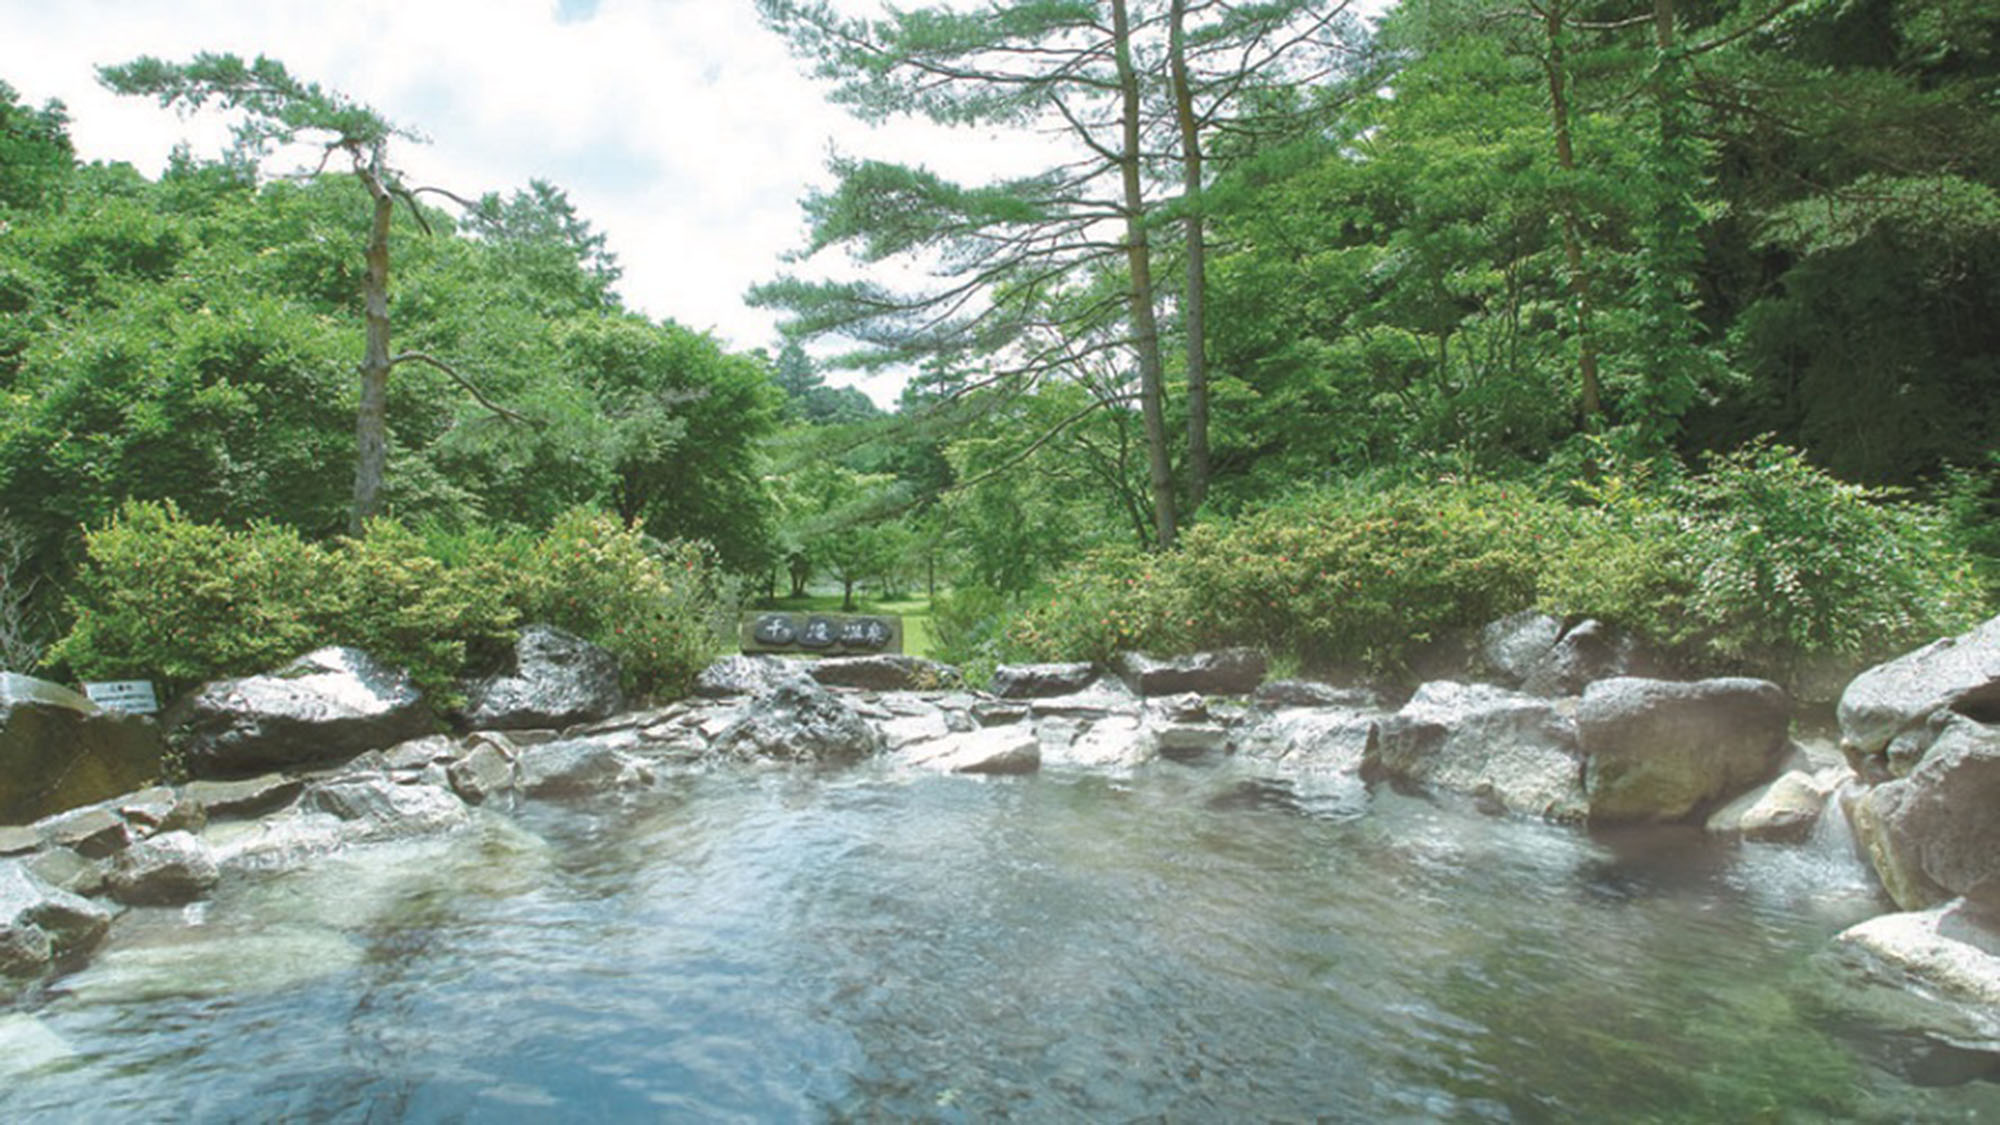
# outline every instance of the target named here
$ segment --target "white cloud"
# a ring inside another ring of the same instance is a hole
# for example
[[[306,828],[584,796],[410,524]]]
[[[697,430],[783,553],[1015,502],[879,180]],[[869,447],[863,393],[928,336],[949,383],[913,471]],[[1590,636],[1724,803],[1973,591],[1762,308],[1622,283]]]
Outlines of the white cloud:
[[[518,188],[537,176],[563,186],[584,216],[606,233],[626,272],[621,288],[630,306],[715,333],[735,348],[771,346],[775,317],[742,304],[745,289],[778,273],[781,257],[804,240],[798,201],[823,174],[829,139],[846,152],[920,161],[967,178],[989,175],[1033,143],[904,123],[869,131],[833,106],[779,39],[759,25],[749,0],[599,0],[506,0],[346,0],[337,4],[291,0],[0,0],[0,75],[32,103],[55,97],[68,104],[78,151],[85,160],[125,161],[156,175],[175,143],[185,139],[199,152],[220,152],[227,135],[213,114],[183,119],[144,100],[118,97],[97,86],[94,67],[148,54],[179,60],[202,50],[271,55],[302,77],[349,95],[431,138],[428,146],[404,145],[392,155],[416,179],[469,195]],[[864,386],[882,398],[894,387]]]

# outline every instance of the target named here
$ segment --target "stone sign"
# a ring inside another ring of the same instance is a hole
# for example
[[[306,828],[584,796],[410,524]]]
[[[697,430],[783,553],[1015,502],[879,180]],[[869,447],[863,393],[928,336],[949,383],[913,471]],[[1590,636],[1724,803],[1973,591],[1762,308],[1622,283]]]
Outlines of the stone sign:
[[[764,612],[744,615],[741,631],[741,648],[746,653],[792,652],[821,655],[845,655],[902,652],[902,626],[900,617],[895,615],[856,615],[816,613]]]

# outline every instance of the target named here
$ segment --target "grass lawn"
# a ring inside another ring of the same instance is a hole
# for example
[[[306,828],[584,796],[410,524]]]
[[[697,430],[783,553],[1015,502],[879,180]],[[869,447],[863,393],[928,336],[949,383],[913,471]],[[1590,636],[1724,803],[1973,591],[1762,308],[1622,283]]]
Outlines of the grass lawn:
[[[931,628],[930,598],[920,594],[913,594],[903,599],[889,600],[856,596],[854,613],[896,615],[902,617],[903,633],[903,653],[926,658],[931,655],[933,644]],[[805,612],[841,613],[842,598],[838,593],[812,594],[799,598],[756,599],[751,606],[752,610],[772,610],[788,612]]]

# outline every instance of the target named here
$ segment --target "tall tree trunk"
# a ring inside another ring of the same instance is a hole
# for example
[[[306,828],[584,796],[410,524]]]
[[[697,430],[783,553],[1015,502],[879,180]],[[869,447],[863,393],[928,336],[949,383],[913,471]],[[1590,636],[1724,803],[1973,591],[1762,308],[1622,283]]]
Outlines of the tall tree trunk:
[[[1543,61],[1551,100],[1552,127],[1558,163],[1565,181],[1559,194],[1562,210],[1563,246],[1579,350],[1578,366],[1581,389],[1581,411],[1586,429],[1600,428],[1603,419],[1598,358],[1592,334],[1593,313],[1583,256],[1581,222],[1574,184],[1576,166],[1571,131],[1566,59],[1562,43],[1564,10],[1560,0],[1549,0],[1542,10],[1548,49]]]
[[[1131,277],[1131,320],[1140,369],[1142,412],[1146,431],[1156,534],[1159,548],[1166,551],[1175,545],[1177,524],[1173,481],[1164,410],[1164,379],[1161,361],[1148,237],[1144,225],[1145,209],[1141,177],[1141,97],[1132,57],[1130,23],[1126,0],[1112,0],[1115,62],[1121,94],[1122,144],[1118,157],[1122,178],[1128,267]]]
[[[373,213],[365,257],[364,292],[365,348],[361,369],[361,389],[357,420],[357,463],[350,533],[360,537],[367,521],[380,513],[387,458],[386,403],[387,384],[391,366],[391,329],[388,300],[389,278],[388,238],[395,200],[379,176],[381,155],[378,149],[370,165],[357,167],[357,174],[373,199]]]
[[[1188,424],[1188,503],[1190,510],[1199,509],[1206,499],[1210,475],[1208,379],[1205,342],[1206,271],[1204,218],[1201,205],[1203,186],[1203,150],[1193,106],[1192,84],[1186,56],[1185,27],[1186,0],[1172,0],[1170,11],[1169,55],[1176,119],[1182,143],[1183,199],[1187,210],[1184,222],[1186,273],[1184,305]]]

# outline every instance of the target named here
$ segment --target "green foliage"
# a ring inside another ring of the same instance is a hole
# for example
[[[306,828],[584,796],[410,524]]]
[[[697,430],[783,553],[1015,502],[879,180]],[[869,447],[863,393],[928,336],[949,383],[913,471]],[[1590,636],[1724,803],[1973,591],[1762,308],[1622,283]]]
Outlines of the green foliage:
[[[427,541],[391,520],[376,520],[361,540],[343,539],[337,548],[339,613],[319,623],[321,634],[338,643],[359,647],[382,661],[408,669],[417,685],[435,699],[450,703],[453,682],[469,668],[492,664],[512,641],[519,610],[509,597],[511,575],[501,560],[476,556],[450,565],[429,553]]]
[[[1968,628],[1985,614],[1989,606],[1972,555],[1953,538],[1943,514],[1881,490],[1844,483],[1809,464],[1796,450],[1761,442],[1713,459],[1704,474],[1656,483],[1613,476],[1597,491],[1598,506],[1581,522],[1577,539],[1544,580],[1544,600],[1553,607],[1616,621],[1677,649],[1701,664],[1782,674],[1807,657],[1862,662]]]
[[[1002,649],[1007,658],[1108,662],[1116,653],[1130,649],[1148,649],[1158,652],[1184,651],[1196,646],[1197,625],[1227,627],[1219,622],[1198,622],[1177,579],[1179,556],[1142,553],[1130,547],[1106,547],[1091,552],[1056,577],[1045,594],[1034,598],[1008,628]]]
[[[38,110],[20,102],[16,89],[0,80],[0,215],[11,209],[30,210],[45,207],[57,201],[74,168],[74,151],[67,131],[68,117],[61,103],[51,100]]]
[[[720,575],[713,550],[695,542],[660,543],[612,516],[582,508],[566,513],[528,552],[514,578],[522,617],[571,630],[605,647],[619,658],[627,689],[637,695],[676,697],[686,694],[696,675],[718,654],[719,625],[733,612],[734,593]]]
[[[931,657],[958,668],[972,687],[983,687],[989,683],[994,669],[1015,654],[1007,636],[1010,621],[1019,608],[1019,600],[983,586],[965,584],[937,597],[931,601]]]

